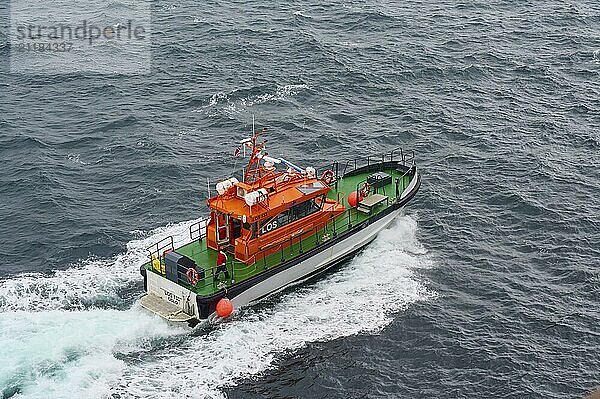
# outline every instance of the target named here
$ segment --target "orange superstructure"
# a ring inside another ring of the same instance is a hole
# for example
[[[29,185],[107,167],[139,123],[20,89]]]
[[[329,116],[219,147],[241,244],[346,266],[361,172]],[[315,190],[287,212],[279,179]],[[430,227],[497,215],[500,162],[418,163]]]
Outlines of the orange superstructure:
[[[291,243],[293,239],[324,227],[328,221],[345,211],[345,207],[339,202],[326,197],[330,189],[326,172],[322,178],[316,177],[315,169],[310,168],[302,169],[283,159],[271,158],[265,151],[265,142],[257,143],[259,134],[255,134],[252,138],[241,143],[252,150],[242,183],[233,178],[220,182],[217,186],[218,194],[207,201],[210,211],[210,220],[207,226],[207,247],[217,250],[221,248],[234,255],[236,260],[251,264]],[[287,166],[287,170],[278,170],[276,165]]]

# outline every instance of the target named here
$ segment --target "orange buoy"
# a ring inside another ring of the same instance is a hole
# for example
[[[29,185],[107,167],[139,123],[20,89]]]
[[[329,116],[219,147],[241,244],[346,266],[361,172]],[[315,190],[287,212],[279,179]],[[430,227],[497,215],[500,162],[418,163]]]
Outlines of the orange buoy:
[[[220,299],[216,306],[216,312],[221,318],[227,317],[231,315],[233,311],[233,306],[230,300],[226,298],[221,298],[223,299]]]
[[[360,201],[362,201],[363,198],[359,195],[357,197],[357,193],[355,190],[348,195],[347,200],[348,204],[352,207],[356,207]]]

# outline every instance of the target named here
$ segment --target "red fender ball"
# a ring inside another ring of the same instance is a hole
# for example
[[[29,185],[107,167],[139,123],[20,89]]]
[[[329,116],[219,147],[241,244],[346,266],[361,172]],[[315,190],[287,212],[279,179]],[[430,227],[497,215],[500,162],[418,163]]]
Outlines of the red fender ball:
[[[223,299],[220,299],[216,306],[216,312],[218,316],[223,318],[227,317],[231,315],[233,311],[233,306],[230,300],[226,298],[221,298]]]
[[[348,204],[352,207],[356,207],[360,201],[362,201],[363,198],[359,195],[358,196],[356,191],[353,191],[348,195],[347,200]]]

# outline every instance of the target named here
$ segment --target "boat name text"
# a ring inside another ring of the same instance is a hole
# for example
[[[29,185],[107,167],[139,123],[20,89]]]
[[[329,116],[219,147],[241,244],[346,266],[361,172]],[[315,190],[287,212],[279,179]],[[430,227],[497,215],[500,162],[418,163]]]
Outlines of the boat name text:
[[[171,302],[176,305],[180,305],[181,301],[182,301],[182,297],[176,295],[168,291],[163,288],[163,291],[167,300]]]

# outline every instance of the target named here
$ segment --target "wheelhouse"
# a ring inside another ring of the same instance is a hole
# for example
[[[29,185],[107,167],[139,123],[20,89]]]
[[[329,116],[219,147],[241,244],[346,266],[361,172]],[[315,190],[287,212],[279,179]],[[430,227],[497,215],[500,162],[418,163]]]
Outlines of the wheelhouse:
[[[246,263],[252,263],[286,246],[286,242],[292,243],[291,238],[324,226],[331,219],[345,210],[344,206],[333,200],[327,198],[330,187],[317,178],[304,176],[293,172],[278,172],[261,179],[262,192],[250,191],[252,187],[245,183],[233,182],[227,190],[208,201],[211,216],[207,226],[207,246],[215,250],[223,250],[234,255],[236,260]]]

